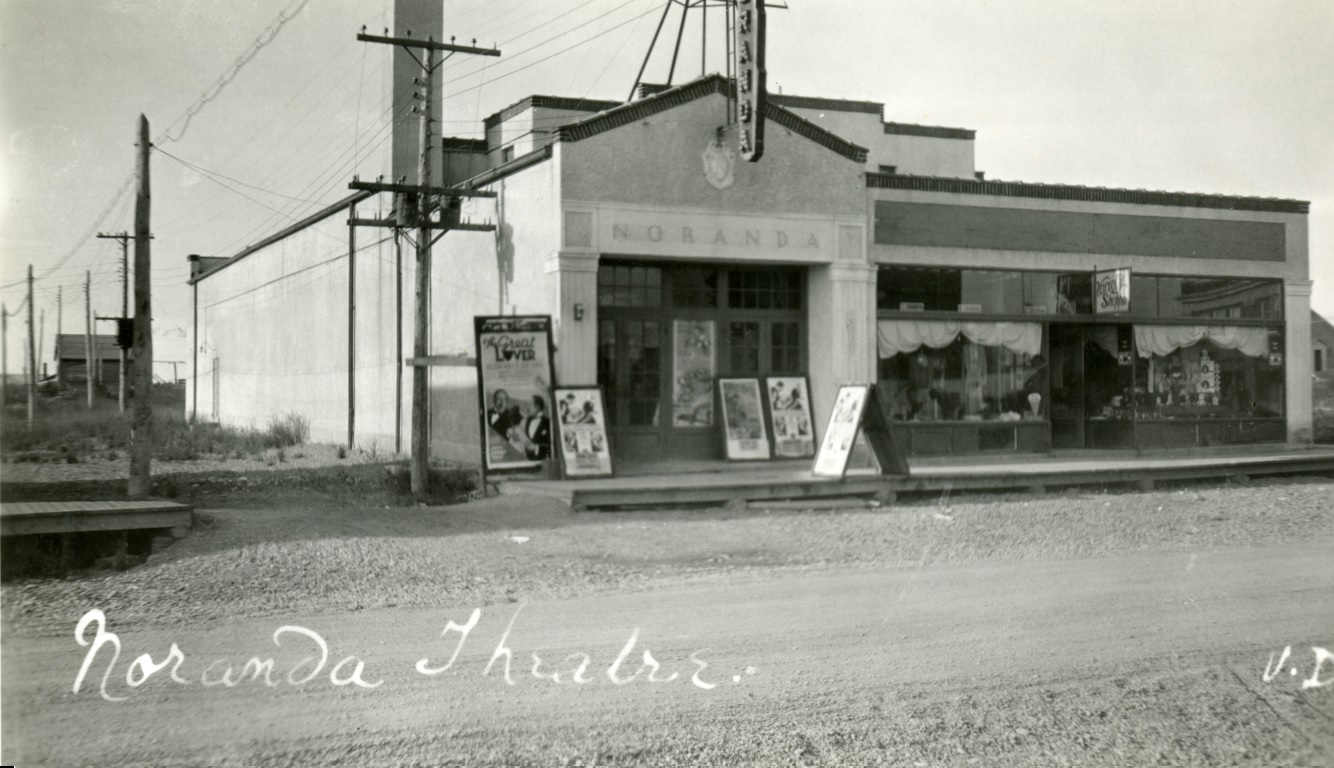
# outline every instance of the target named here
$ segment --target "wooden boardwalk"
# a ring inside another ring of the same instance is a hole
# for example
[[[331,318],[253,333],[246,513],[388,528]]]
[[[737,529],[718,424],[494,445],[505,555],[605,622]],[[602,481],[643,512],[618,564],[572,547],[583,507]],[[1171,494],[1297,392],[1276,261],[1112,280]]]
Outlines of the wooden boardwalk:
[[[1143,456],[1131,455],[1013,458],[930,465],[914,463],[908,476],[883,476],[870,469],[850,470],[844,479],[813,476],[809,462],[784,462],[780,465],[715,463],[710,471],[694,464],[685,471],[674,471],[671,465],[660,466],[657,472],[596,479],[570,480],[512,480],[500,483],[501,494],[530,495],[560,499],[575,509],[624,506],[667,506],[675,504],[722,503],[860,496],[892,501],[898,493],[1017,489],[1126,483],[1152,489],[1154,482],[1287,474],[1334,474],[1334,448],[1255,450],[1202,455]]]
[[[79,501],[75,502],[17,502],[0,505],[0,536],[105,531],[125,531],[135,529],[166,529],[192,525],[192,507],[168,501]]]

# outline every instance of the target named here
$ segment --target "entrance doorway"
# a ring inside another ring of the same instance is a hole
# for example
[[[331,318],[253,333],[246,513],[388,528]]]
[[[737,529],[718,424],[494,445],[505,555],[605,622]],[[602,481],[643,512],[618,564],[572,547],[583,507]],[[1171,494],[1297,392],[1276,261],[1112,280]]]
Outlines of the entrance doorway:
[[[634,461],[722,459],[721,425],[717,409],[716,380],[722,376],[806,375],[805,277],[803,268],[779,267],[754,268],[632,263],[605,259],[599,268],[598,382],[604,391],[611,441],[619,459]]]
[[[1052,449],[1101,448],[1130,448],[1134,446],[1133,404],[1129,397],[1133,375],[1129,325],[1111,324],[1086,325],[1052,323],[1049,328]]]

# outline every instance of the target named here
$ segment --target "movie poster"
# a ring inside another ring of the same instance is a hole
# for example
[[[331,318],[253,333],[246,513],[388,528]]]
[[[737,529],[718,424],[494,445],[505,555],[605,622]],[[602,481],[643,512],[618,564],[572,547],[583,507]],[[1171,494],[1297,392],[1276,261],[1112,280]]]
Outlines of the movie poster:
[[[713,385],[715,373],[714,343],[715,337],[715,322],[710,320],[686,320],[678,319],[674,321],[673,388],[673,425],[680,427],[707,427],[713,425]]]
[[[725,442],[727,458],[737,460],[765,460],[771,457],[769,441],[765,426],[759,380],[754,378],[738,379],[719,379],[722,412],[725,428]]]
[[[861,418],[869,389],[869,384],[840,386],[830,417],[812,472],[817,475],[841,477],[845,474],[846,468],[860,425]]]
[[[803,376],[786,377],[767,377],[765,382],[774,440],[775,456],[790,458],[807,458],[815,455],[815,442],[807,379]]]
[[[601,390],[596,387],[555,388],[558,436],[565,475],[570,477],[607,476],[612,474],[611,456]]]
[[[482,413],[482,449],[487,472],[539,468],[543,460],[552,457],[551,388],[552,374],[551,321],[549,316],[512,316],[508,317],[475,317],[475,327],[479,389]]]

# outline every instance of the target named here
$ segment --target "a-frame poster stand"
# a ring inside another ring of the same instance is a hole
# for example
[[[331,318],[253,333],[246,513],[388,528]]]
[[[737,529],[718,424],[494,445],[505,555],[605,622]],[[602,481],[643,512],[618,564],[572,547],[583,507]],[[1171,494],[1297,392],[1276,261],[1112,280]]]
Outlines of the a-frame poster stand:
[[[816,476],[844,477],[857,434],[863,433],[883,476],[906,476],[911,473],[906,458],[898,448],[890,431],[889,422],[879,401],[874,384],[848,384],[839,388],[812,470]]]
[[[871,385],[866,405],[863,412],[860,428],[880,467],[882,475],[909,476],[910,469],[905,456],[899,449],[890,431],[890,422],[883,408],[875,385]]]

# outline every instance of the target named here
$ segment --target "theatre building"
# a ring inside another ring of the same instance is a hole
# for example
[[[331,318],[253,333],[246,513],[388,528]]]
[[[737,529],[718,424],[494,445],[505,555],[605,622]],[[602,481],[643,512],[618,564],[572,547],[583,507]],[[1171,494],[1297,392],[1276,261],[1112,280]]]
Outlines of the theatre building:
[[[1069,450],[1178,448],[1311,441],[1310,292],[1305,201],[992,181],[975,169],[973,131],[887,122],[879,103],[770,94],[762,160],[744,162],[728,122],[727,81],[714,75],[671,88],[646,87],[629,103],[531,96],[489,117],[484,140],[443,139],[443,183],[497,193],[465,204],[464,219],[495,222],[496,232],[448,232],[435,247],[429,312],[432,356],[472,356],[474,315],[535,314],[553,317],[556,383],[603,387],[614,457],[627,464],[723,459],[716,379],[787,374],[809,376],[815,421],[822,426],[839,383],[874,382],[899,444],[911,457],[1030,454]],[[401,365],[411,355],[412,257],[387,231],[349,226],[349,219],[391,213],[395,202],[386,194],[361,193],[196,275],[196,367],[191,398],[197,417],[245,425],[291,410],[307,412],[315,438],[404,449],[411,380]],[[431,451],[439,459],[476,462],[480,455],[476,372],[469,367],[431,367]]]

